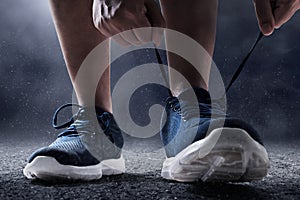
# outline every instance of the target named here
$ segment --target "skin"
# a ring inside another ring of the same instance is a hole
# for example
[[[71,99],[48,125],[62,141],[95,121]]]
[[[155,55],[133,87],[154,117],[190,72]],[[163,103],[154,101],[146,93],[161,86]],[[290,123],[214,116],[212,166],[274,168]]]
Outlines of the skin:
[[[208,83],[211,61],[210,61],[213,54],[215,41],[216,31],[217,12],[218,2],[217,0],[184,0],[186,1],[178,0],[161,0],[162,10],[167,23],[167,28],[178,31],[187,35],[198,42],[209,54],[199,56],[199,52],[189,52],[197,58],[199,63],[201,63],[201,67],[207,69],[205,72],[200,75],[194,67],[184,59],[171,53],[168,53],[168,60],[170,68],[170,85],[173,95],[177,96],[189,87],[189,85],[185,84],[182,76],[179,76],[173,69],[177,71],[194,87],[198,87],[208,89]],[[167,48],[172,41],[166,34],[166,42]],[[208,62],[203,62],[203,60],[208,60]],[[190,9],[194,7],[198,9]],[[200,27],[196,29],[195,27]]]
[[[122,33],[115,40],[123,46],[135,45],[139,45],[150,42],[154,42],[158,45],[162,37],[162,33],[154,30],[148,33],[142,33],[137,30],[131,29],[143,27],[165,27],[179,31],[191,37],[202,45],[212,57],[214,48],[216,28],[217,8],[218,0],[161,0],[163,15],[153,0],[122,0],[122,4],[118,5],[119,0],[114,0],[112,5],[108,5],[112,0],[50,0],[54,21],[70,77],[77,95],[78,100],[80,105],[88,105],[89,100],[85,99],[79,86],[76,86],[74,80],[81,64],[90,51],[104,40],[116,34],[127,30],[131,30],[126,34]],[[275,28],[279,28],[291,18],[296,11],[300,9],[300,0],[277,0],[275,8],[272,8],[270,0],[254,0],[254,3],[259,26],[264,35],[268,35],[272,34]],[[169,53],[168,58],[170,66],[178,71],[189,81],[192,86],[199,87],[207,89],[209,72],[201,76],[197,74],[191,65],[184,60],[175,55]],[[100,79],[95,97],[96,106],[112,113],[110,91],[110,73],[108,68]],[[186,87],[179,78],[170,70],[170,83],[174,96],[180,94]],[[100,56],[109,64],[109,45],[105,54]],[[200,67],[209,69],[211,64],[207,64]],[[171,43],[166,35],[166,44]],[[193,27],[199,27],[197,30]]]
[[[95,27],[93,23],[92,10],[93,0],[50,0],[50,3],[53,17],[60,43],[69,74],[80,105],[87,105],[90,100],[85,99],[84,92],[75,83],[76,75],[83,61],[90,52],[94,48],[103,41],[107,39],[107,37],[100,33]],[[95,97],[96,105],[97,106],[107,111],[112,112],[112,106],[110,92],[110,72],[108,68],[99,81]],[[101,55],[104,61],[109,65],[109,55],[108,51],[105,55]]]
[[[94,0],[93,9],[93,14],[94,24],[97,29],[105,36],[110,37],[116,34],[121,33],[113,38],[118,41],[117,42],[124,46],[133,45],[141,45],[152,41],[158,45],[162,37],[162,33],[155,30],[147,33],[136,30],[131,29],[135,29],[145,27],[158,27],[165,28],[165,21],[156,3],[152,0],[125,0],[119,5],[112,6],[115,10],[113,15],[108,9],[104,0]],[[131,30],[125,33],[121,32]]]
[[[296,11],[300,9],[300,0],[277,0],[273,9],[270,2],[270,0],[253,0],[256,12],[258,23],[261,30],[263,34],[267,36],[273,34],[274,30],[279,28],[289,20],[290,20],[293,15],[294,15]]]

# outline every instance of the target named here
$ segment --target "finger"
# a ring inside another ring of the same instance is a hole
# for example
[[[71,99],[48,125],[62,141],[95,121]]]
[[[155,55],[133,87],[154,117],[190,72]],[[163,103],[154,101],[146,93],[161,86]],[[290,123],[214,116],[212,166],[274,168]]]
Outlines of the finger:
[[[148,20],[144,14],[143,16],[139,18],[140,20],[138,22],[137,26],[138,28],[133,29],[134,32],[136,36],[139,40],[140,41],[145,44],[146,43],[148,43],[152,41],[152,30],[150,22]]]
[[[112,23],[109,24],[109,25],[111,29],[112,31],[113,29],[114,34],[112,38],[115,41],[122,46],[128,46],[131,44],[125,40],[121,37],[119,33],[121,32],[121,29],[117,27]]]
[[[123,26],[122,28],[122,24],[116,23],[112,23],[111,25],[117,29],[119,34],[118,34],[120,39],[121,39],[127,43],[129,43],[129,45],[141,45],[141,41],[139,41],[139,40],[136,36],[134,32],[128,28],[129,29],[124,28]],[[123,24],[125,24],[124,22]]]
[[[103,20],[100,25],[99,23],[97,30],[98,29],[100,33],[107,37],[111,37],[111,36],[105,22]]]
[[[294,15],[296,11],[291,4],[285,4],[281,3],[283,4],[279,4],[277,9],[276,9],[274,13],[275,19],[275,28],[279,28],[285,23]]]
[[[275,22],[270,1],[271,0],[255,0],[254,2],[259,26],[261,30],[264,35],[271,35],[274,30]]]
[[[114,26],[113,25],[109,19],[102,19],[101,22],[98,27],[99,27],[98,30],[103,34],[108,37],[110,37],[114,35],[119,33],[120,31],[121,30]]]
[[[103,24],[103,28],[108,32],[109,32],[110,36],[112,36],[118,34],[120,31],[120,29],[119,29],[113,25],[113,24],[109,21]]]
[[[137,37],[142,44],[144,44],[152,42],[152,28],[150,27],[143,27],[141,28],[137,28],[133,29],[134,32],[136,37]]]
[[[115,41],[120,45],[126,47],[131,45],[131,44],[121,37],[120,34],[115,35],[113,36],[113,40]]]
[[[141,40],[140,42],[139,40],[135,34],[133,30],[130,29],[130,30],[125,31],[120,33],[120,36],[125,40],[132,45],[138,46],[142,44]]]

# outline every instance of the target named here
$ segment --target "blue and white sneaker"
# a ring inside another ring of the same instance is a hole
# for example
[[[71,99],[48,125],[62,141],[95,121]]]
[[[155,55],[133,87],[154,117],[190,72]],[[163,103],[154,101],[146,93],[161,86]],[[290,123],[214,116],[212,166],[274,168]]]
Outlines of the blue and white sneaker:
[[[205,90],[197,88],[193,88],[198,100],[197,105],[192,105],[191,101],[187,92],[182,93],[178,98],[174,97],[169,97],[167,101],[166,109],[166,116],[163,116],[164,125],[162,128],[161,135],[167,157],[164,162],[161,174],[163,178],[183,182],[191,182],[200,180],[205,181],[246,181],[259,180],[266,176],[270,164],[266,150],[257,133],[250,125],[238,119],[230,118],[221,108],[217,103],[212,104],[209,93]]]
[[[58,112],[67,106],[75,106],[72,104],[67,104],[60,107],[55,113],[53,120],[53,125],[56,129],[69,127],[64,131],[58,135],[57,139],[51,144],[36,151],[31,155],[26,166],[23,171],[24,175],[30,179],[57,180],[57,179],[70,180],[82,180],[86,181],[100,179],[104,175],[122,174],[125,170],[125,163],[121,154],[121,150],[123,145],[123,137],[121,131],[115,121],[112,114],[104,111],[98,108],[94,109],[87,107],[78,106],[80,108],[77,113],[73,116],[69,122],[59,126],[56,125]]]

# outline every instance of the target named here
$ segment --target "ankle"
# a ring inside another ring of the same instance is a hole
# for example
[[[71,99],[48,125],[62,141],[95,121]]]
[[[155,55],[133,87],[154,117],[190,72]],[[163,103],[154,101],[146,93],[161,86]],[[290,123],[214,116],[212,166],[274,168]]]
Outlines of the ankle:
[[[191,100],[196,97],[199,103],[205,103],[210,104],[211,102],[211,100],[209,92],[207,90],[200,87],[192,87],[194,88],[189,88],[182,91],[178,94],[178,98],[184,100]]]

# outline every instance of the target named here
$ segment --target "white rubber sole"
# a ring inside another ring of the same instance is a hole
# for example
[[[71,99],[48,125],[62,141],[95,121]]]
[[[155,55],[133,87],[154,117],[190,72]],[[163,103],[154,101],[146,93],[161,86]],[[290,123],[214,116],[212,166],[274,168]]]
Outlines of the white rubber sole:
[[[88,181],[100,179],[104,175],[114,175],[121,174],[125,172],[125,161],[123,157],[116,159],[105,160],[100,163],[96,165],[91,166],[81,167],[67,165],[63,165],[57,162],[55,158],[43,156],[37,156],[32,162],[27,164],[23,170],[23,174],[29,179],[55,180],[77,180]]]
[[[243,182],[247,181],[260,180],[267,175],[267,172],[270,165],[266,149],[260,144],[250,137],[246,131],[236,128],[220,128],[214,130],[205,138],[190,145],[174,157],[168,158],[164,161],[161,176],[166,179],[171,180],[175,180],[181,182],[192,182],[200,180],[205,181],[224,181],[228,182],[239,181]]]

